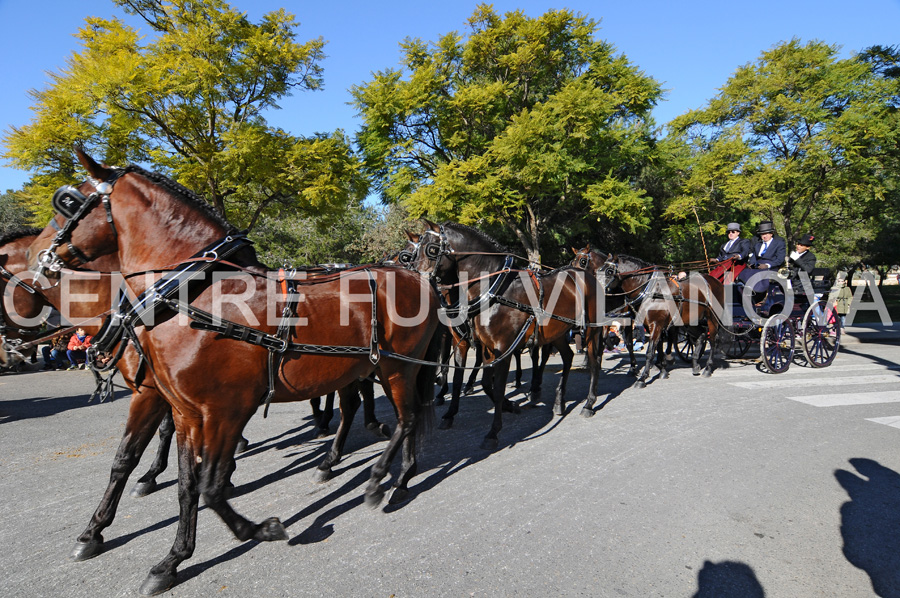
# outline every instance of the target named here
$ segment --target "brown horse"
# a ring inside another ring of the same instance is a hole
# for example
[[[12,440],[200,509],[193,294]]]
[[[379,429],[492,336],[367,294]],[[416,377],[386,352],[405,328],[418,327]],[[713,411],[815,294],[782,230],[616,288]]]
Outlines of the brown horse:
[[[595,253],[588,247],[576,252],[572,264],[594,273],[598,282],[610,296],[621,295],[627,308],[637,321],[644,325],[648,336],[645,365],[635,384],[637,388],[645,388],[654,353],[660,354],[657,362],[661,378],[669,377],[660,342],[673,325],[687,325],[706,328],[710,346],[710,351],[706,366],[701,372],[698,360],[703,334],[696,334],[697,344],[693,353],[692,373],[710,377],[714,369],[717,346],[716,339],[725,303],[725,292],[721,282],[707,275],[692,273],[688,278],[679,281],[665,276],[660,268],[632,256]]]
[[[420,363],[437,357],[438,299],[420,276],[394,267],[368,267],[299,283],[305,302],[284,291],[234,229],[191,192],[164,177],[133,167],[122,170],[103,167],[80,151],[78,155],[92,179],[68,194],[76,205],[60,237],[32,246],[33,267],[60,259],[70,263],[117,252],[135,300],[131,309],[121,312],[125,335],[138,344],[162,398],[173,408],[178,450],[180,518],[175,542],[169,554],[151,570],[140,591],[146,594],[160,593],[176,583],[177,566],[193,553],[199,496],[221,517],[238,539],[266,541],[287,539],[284,527],[276,517],[257,525],[236,513],[226,499],[226,486],[235,465],[234,452],[244,427],[265,397],[274,402],[307,400],[335,390],[352,388],[356,381],[376,371],[397,413],[398,424],[379,461],[373,466],[366,492],[368,504],[377,505],[385,494],[381,484],[397,451],[403,446],[403,462],[390,500],[401,500],[408,494],[407,483],[416,471],[416,438],[426,429],[435,370]],[[76,551],[94,552],[103,539],[93,522],[77,542]]]
[[[492,366],[484,379],[486,392],[495,405],[492,424],[481,447],[493,451],[498,445],[498,434],[502,427],[502,410],[510,408],[504,394],[512,352],[526,347],[551,345],[557,348],[563,363],[563,373],[558,384],[553,408],[556,415],[564,415],[565,391],[573,356],[567,337],[573,328],[585,327],[590,375],[588,399],[593,404],[599,376],[597,323],[602,314],[598,313],[596,285],[593,279],[572,268],[563,268],[544,274],[509,268],[512,260],[508,250],[480,231],[455,223],[436,224],[425,220],[426,228],[415,243],[406,249],[403,261],[411,268],[428,275],[435,283],[456,294],[459,299],[444,312],[452,320],[470,325],[473,337],[483,349],[484,363]],[[582,409],[581,415],[591,417],[594,411]]]

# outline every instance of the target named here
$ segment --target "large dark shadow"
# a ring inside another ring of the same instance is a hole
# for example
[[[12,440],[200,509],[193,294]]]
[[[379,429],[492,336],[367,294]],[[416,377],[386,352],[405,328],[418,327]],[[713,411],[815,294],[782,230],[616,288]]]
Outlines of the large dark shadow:
[[[698,590],[691,598],[765,598],[765,593],[752,568],[746,564],[738,562],[728,561],[717,563],[706,561],[698,574]]]
[[[849,461],[856,471],[837,470],[834,475],[851,499],[841,506],[841,531],[844,543],[843,552],[848,561],[868,574],[876,594],[883,598],[900,598],[900,474],[870,459],[856,458]]]
[[[48,417],[76,409],[85,408],[100,405],[99,399],[89,402],[90,394],[62,397],[31,397],[26,399],[12,400],[3,400],[0,404],[0,424],[30,419]],[[114,396],[117,399],[130,395],[130,391],[117,391]]]

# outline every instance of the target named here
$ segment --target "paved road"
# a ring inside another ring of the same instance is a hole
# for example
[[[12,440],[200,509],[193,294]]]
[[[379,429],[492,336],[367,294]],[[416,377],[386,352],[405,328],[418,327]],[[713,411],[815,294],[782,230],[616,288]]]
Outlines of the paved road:
[[[900,389],[898,383],[899,346],[857,343],[845,346],[832,367],[818,371],[796,365],[780,377],[758,372],[752,359],[732,363],[709,379],[694,378],[683,365],[667,381],[654,380],[645,390],[633,390],[617,356],[604,362],[604,405],[591,420],[578,417],[578,404],[561,420],[543,406],[506,418],[500,449],[490,455],[477,447],[489,423],[489,403],[481,393],[465,399],[454,429],[431,434],[407,504],[371,510],[362,503],[367,470],[383,446],[358,427],[348,443],[349,456],[329,483],[314,484],[311,473],[330,440],[314,440],[308,404],[274,405],[267,420],[257,415],[247,429],[252,449],[237,460],[235,508],[254,520],[277,515],[286,524],[290,540],[276,543],[237,542],[214,513],[201,507],[196,552],[180,569],[180,583],[166,595],[176,597],[428,597],[584,596],[607,597],[795,598],[900,596]],[[0,539],[0,585],[3,597],[83,597],[134,596],[150,568],[166,554],[174,537],[177,513],[173,470],[162,475],[162,490],[144,499],[123,498],[115,524],[106,531],[108,551],[87,563],[68,563],[67,556],[100,498],[123,427],[128,397],[104,404],[85,403],[92,386],[89,373],[79,372],[30,372],[0,377]],[[583,371],[572,374],[570,397],[583,399],[587,377]],[[378,412],[386,422],[393,418],[383,397]]]

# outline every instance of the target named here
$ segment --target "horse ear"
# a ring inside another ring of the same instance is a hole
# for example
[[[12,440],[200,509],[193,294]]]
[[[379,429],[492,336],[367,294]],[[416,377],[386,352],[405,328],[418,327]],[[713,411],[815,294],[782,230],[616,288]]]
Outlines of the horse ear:
[[[410,242],[415,243],[419,241],[420,236],[411,232],[407,229],[404,229],[407,236]]]
[[[105,181],[111,178],[112,170],[98,163],[85,152],[82,146],[76,146],[74,149],[79,161],[91,177],[101,182]]]
[[[440,226],[429,220],[425,218],[421,218],[422,222],[425,223],[426,227],[435,232],[440,232]]]
[[[585,252],[587,253],[590,253],[592,249],[590,243],[588,243],[585,248]]]

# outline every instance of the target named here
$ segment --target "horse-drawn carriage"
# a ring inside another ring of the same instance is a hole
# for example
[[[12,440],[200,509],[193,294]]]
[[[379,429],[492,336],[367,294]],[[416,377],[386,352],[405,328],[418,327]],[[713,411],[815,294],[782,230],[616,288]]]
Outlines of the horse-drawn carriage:
[[[762,363],[766,371],[776,374],[785,372],[797,357],[798,347],[809,367],[826,367],[833,362],[840,344],[841,327],[839,319],[828,299],[833,280],[829,269],[815,268],[810,279],[814,296],[812,302],[801,292],[786,294],[782,285],[772,280],[762,302],[744,302],[743,285],[735,286],[734,301],[728,305],[732,321],[731,325],[722,327],[724,335],[722,349],[727,359],[738,359],[744,356],[754,344],[758,344]],[[685,361],[691,361],[696,346],[702,354],[707,344],[701,341],[698,345],[696,333],[689,328],[681,328],[675,344],[676,353]]]

